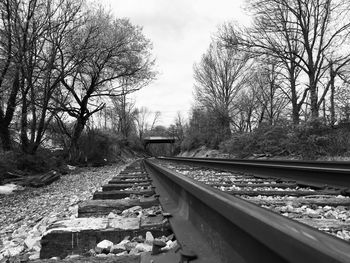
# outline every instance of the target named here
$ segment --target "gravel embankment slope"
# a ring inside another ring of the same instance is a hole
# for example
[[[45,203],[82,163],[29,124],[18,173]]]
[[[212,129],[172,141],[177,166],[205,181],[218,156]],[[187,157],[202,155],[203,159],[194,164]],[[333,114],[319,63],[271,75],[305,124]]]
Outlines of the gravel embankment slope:
[[[23,236],[25,238],[27,232],[40,222],[42,225],[51,218],[56,218],[75,217],[77,213],[77,204],[82,201],[92,198],[93,193],[114,176],[120,172],[126,165],[119,165],[108,166],[97,168],[79,168],[79,171],[64,175],[57,181],[47,186],[40,188],[30,188],[8,195],[0,195],[0,249],[6,241]]]

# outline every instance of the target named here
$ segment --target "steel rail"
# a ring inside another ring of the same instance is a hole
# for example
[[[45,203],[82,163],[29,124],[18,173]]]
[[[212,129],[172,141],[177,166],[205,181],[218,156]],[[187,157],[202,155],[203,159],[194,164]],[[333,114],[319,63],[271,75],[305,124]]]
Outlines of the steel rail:
[[[308,162],[294,162],[290,163],[286,161],[282,163],[263,162],[252,160],[246,161],[230,159],[198,158],[172,157],[159,157],[160,160],[166,160],[195,165],[199,165],[205,167],[231,171],[250,173],[254,174],[256,176],[265,178],[270,177],[288,179],[293,180],[302,185],[313,185],[317,187],[333,186],[344,189],[344,194],[350,194],[349,187],[350,189],[350,166],[348,169],[331,167],[322,167],[321,164],[315,166]]]
[[[238,262],[277,262],[295,262],[299,263],[308,262],[328,263],[333,262],[350,262],[350,245],[344,241],[282,216],[244,200],[195,181],[160,165],[151,160],[145,160],[144,164],[145,168],[153,180],[156,192],[160,195],[159,199],[164,211],[173,214],[169,220],[177,239],[184,250],[192,250],[196,253],[198,258],[192,262],[215,262],[219,263]]]
[[[283,165],[304,166],[312,167],[325,168],[348,169],[350,170],[350,161],[316,161],[294,160],[281,160],[259,159],[238,159],[216,158],[209,158],[197,157],[194,159],[202,160],[223,161],[237,162],[248,163],[255,163],[270,164]],[[175,158],[182,159],[188,159],[193,157],[177,157]]]

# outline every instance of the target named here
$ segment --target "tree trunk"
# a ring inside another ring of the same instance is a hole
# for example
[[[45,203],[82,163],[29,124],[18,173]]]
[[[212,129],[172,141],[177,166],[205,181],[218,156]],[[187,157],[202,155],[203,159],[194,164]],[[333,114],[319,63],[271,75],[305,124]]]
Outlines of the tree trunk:
[[[331,69],[330,88],[331,91],[330,96],[330,123],[332,127],[334,126],[336,121],[335,116],[335,100],[334,102],[335,91],[334,78],[332,73],[333,71],[332,67]]]
[[[21,147],[23,151],[23,152],[28,153],[30,152],[29,147],[29,143],[27,133],[27,128],[28,124],[27,119],[27,108],[28,110],[26,94],[22,94],[22,101],[21,120],[21,130],[20,135],[21,143]]]
[[[74,128],[73,134],[71,140],[69,150],[69,160],[72,161],[76,160],[78,159],[80,154],[79,151],[78,142],[81,135],[84,129],[87,119],[84,117],[79,117]]]
[[[296,87],[295,80],[293,79],[290,80],[291,88],[291,95],[292,111],[292,115],[293,125],[298,125],[300,121],[300,108],[298,104],[298,99],[296,91]]]
[[[317,84],[312,74],[308,77],[310,78],[309,82],[310,92],[310,103],[311,119],[314,120],[318,118],[319,116],[318,98],[317,89]]]
[[[323,100],[323,105],[322,109],[323,115],[323,117],[326,121],[326,102],[327,101]]]
[[[12,86],[10,95],[8,100],[7,103],[6,114],[1,111],[0,118],[0,134],[2,142],[3,149],[6,150],[11,150],[12,148],[11,137],[9,129],[9,126],[13,118],[14,112],[15,112],[17,95],[19,90],[20,83],[19,82],[19,69],[16,69],[16,70]]]
[[[6,126],[0,125],[0,136],[3,150],[6,151],[8,151],[12,149],[12,146],[10,132],[8,126]]]

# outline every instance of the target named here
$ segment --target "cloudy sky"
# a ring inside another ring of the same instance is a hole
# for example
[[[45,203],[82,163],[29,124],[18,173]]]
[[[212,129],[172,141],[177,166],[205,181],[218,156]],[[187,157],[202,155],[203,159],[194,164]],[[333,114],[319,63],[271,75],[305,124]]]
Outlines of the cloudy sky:
[[[134,95],[137,107],[145,106],[152,111],[161,111],[161,118],[159,124],[167,126],[173,122],[178,111],[187,119],[193,100],[193,63],[200,61],[201,55],[207,50],[213,34],[217,31],[217,27],[227,21],[237,21],[244,24],[249,20],[243,10],[243,0],[128,0],[105,0],[106,4],[117,17],[128,17],[133,24],[142,26],[145,36],[153,41],[153,53],[156,59],[159,73],[157,80]]]

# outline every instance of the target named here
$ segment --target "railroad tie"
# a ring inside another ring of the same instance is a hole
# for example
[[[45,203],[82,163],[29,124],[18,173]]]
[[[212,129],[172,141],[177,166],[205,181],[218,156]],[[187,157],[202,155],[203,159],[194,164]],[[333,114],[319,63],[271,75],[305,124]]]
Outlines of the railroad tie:
[[[53,222],[48,228],[41,241],[42,248],[40,254],[40,259],[47,259],[53,257],[65,258],[69,255],[87,255],[91,249],[95,249],[98,243],[105,240],[118,244],[127,237],[134,238],[141,237],[147,237],[146,233],[151,232],[154,237],[168,236],[172,233],[166,218],[163,214],[159,205],[159,201],[147,173],[140,167],[140,162],[137,162],[127,167],[124,171],[114,178],[107,184],[102,187],[102,191],[96,191],[93,196],[93,200],[88,200],[79,204],[78,211],[78,218],[67,219]],[[140,255],[129,255],[127,256],[115,256],[112,262],[126,262],[135,263],[140,261]],[[161,257],[178,259],[173,252],[168,255],[161,255]],[[95,257],[85,258],[82,262],[96,262]],[[142,256],[152,260],[151,251]],[[80,262],[78,258],[74,258],[76,262]],[[148,246],[142,243],[140,246]],[[173,260],[168,262],[177,262]],[[146,215],[143,211],[147,211]]]

